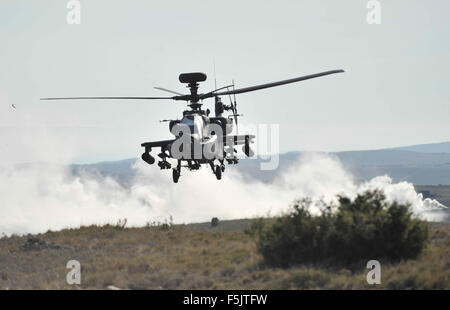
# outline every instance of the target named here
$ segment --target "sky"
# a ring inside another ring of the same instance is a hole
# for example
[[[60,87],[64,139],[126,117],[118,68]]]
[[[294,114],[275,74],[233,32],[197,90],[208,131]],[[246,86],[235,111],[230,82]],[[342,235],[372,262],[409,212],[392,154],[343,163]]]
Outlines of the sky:
[[[40,161],[86,163],[122,159],[141,156],[141,142],[171,138],[167,124],[158,120],[180,117],[186,103],[166,101],[40,101],[39,97],[78,96],[163,96],[167,94],[153,88],[159,86],[182,92],[187,90],[177,81],[180,72],[202,71],[208,75],[208,80],[201,84],[201,93],[214,89],[214,65],[218,86],[227,85],[234,79],[237,88],[335,69],[345,69],[345,73],[240,95],[237,99],[241,124],[279,124],[279,152],[299,150],[336,151],[371,149],[446,141],[450,141],[450,90],[448,81],[450,74],[450,18],[450,1],[401,0],[381,1],[381,25],[370,25],[366,22],[367,0],[223,1],[131,1],[81,0],[81,25],[69,25],[66,20],[68,9],[66,0],[1,0],[0,6],[0,156],[3,163]],[[206,101],[204,105],[213,109],[213,101]]]

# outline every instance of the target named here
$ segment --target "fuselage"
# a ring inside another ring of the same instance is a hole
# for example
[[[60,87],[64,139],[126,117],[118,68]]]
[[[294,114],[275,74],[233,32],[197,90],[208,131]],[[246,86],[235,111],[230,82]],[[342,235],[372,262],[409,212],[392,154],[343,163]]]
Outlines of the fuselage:
[[[223,155],[223,137],[232,132],[233,128],[232,119],[228,119],[223,117],[208,117],[205,113],[193,111],[186,111],[183,115],[182,119],[178,121],[171,121],[169,125],[170,130],[177,140],[182,141],[185,143],[190,143],[191,155],[187,158],[182,159],[209,159]],[[176,154],[173,154],[172,145],[170,145],[169,150],[170,155],[175,158],[180,157]]]

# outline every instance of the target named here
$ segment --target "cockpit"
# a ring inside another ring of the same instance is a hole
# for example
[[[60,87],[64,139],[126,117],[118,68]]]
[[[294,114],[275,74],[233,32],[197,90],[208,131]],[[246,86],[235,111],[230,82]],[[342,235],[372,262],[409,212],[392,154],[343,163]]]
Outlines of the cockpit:
[[[203,131],[205,124],[204,116],[197,114],[185,114],[180,123],[188,127],[190,132],[191,136],[200,140],[203,138]]]

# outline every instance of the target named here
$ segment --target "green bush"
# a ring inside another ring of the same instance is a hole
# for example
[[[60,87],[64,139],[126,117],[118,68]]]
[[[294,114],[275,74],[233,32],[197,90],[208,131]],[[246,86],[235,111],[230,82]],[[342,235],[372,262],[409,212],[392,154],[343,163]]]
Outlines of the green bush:
[[[277,218],[273,222],[253,230],[257,238],[257,246],[267,264],[273,266],[287,267],[294,264],[311,263],[327,263],[335,265],[348,265],[363,260],[376,259],[382,261],[393,261],[417,257],[425,246],[428,239],[428,225],[423,221],[414,217],[409,204],[387,203],[381,191],[368,191],[352,199],[343,196],[339,197],[337,206],[323,204],[320,216],[314,216],[309,212],[312,202],[306,198],[294,202],[292,211]],[[257,225],[261,226],[261,222],[257,221]]]

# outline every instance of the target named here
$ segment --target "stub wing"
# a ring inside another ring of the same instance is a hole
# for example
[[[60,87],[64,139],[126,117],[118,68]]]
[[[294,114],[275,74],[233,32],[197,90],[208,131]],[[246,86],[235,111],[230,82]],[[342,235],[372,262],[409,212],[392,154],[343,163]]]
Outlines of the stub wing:
[[[170,140],[165,140],[150,142],[145,142],[141,144],[142,147],[149,148],[158,147],[165,148],[171,144],[176,140],[174,139]]]
[[[252,143],[254,141],[252,141],[255,137],[255,135],[226,135],[228,136],[223,136],[223,141],[224,145],[228,146],[239,145],[244,145],[246,142],[247,139],[248,143]]]

